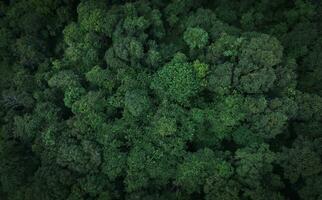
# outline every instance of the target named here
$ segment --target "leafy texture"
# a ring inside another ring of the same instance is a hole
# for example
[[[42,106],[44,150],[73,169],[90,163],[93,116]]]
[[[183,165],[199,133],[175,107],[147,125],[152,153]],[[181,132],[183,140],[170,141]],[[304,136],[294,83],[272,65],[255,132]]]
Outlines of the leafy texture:
[[[322,38],[322,4],[315,0],[246,0],[240,1],[218,0],[214,1],[198,0],[35,0],[13,1],[0,1],[0,200],[111,200],[115,199],[142,200],[294,200],[313,200],[322,199]]]

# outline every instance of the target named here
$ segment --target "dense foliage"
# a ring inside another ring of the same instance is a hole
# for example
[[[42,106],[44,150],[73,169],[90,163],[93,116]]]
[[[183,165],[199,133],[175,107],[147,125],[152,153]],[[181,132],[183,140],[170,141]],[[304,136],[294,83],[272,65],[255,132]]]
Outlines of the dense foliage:
[[[0,107],[0,200],[96,200],[120,199],[139,200],[199,199],[212,200],[278,200],[287,199],[322,200],[322,4],[313,0],[245,0],[241,1],[215,0],[133,0],[8,0],[0,2],[0,50],[1,96]]]

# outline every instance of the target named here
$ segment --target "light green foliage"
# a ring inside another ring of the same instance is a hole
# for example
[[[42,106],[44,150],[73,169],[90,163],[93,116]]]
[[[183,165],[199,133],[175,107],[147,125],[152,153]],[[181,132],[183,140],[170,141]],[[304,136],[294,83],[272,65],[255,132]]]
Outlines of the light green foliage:
[[[155,131],[162,136],[165,136],[175,134],[175,133],[177,129],[177,125],[175,120],[170,118],[162,117],[156,123]]]
[[[77,8],[78,18],[79,23],[82,30],[89,32],[93,31],[97,32],[102,33],[108,36],[111,36],[116,25],[118,21],[118,14],[119,10],[117,9],[107,9],[107,5],[103,2],[98,0],[99,1],[93,0],[95,1],[85,1],[79,4]]]
[[[84,2],[86,3],[82,3],[78,6],[77,10],[79,17],[79,22],[81,27],[86,31],[91,31],[104,32],[104,20],[106,20],[105,11],[102,7],[104,5],[100,5],[100,6],[90,2]]]
[[[79,69],[81,70],[85,70],[95,65],[99,64],[99,51],[102,44],[99,40],[99,35],[93,32],[86,32],[82,30],[79,24],[71,23],[63,31],[64,35],[64,39],[68,46],[65,51],[66,57],[71,61],[81,66],[85,69]]]
[[[202,63],[198,60],[196,60],[193,64],[193,66],[196,71],[198,78],[201,78],[199,79],[205,78],[208,72],[209,68],[207,64],[203,63]]]
[[[202,29],[200,28],[188,28],[184,33],[183,39],[188,45],[191,49],[197,48],[201,48],[206,46],[208,42],[208,33]]]
[[[84,88],[80,87],[68,87],[66,91],[65,90],[64,98],[64,102],[67,107],[71,108],[73,104],[74,103],[79,99],[80,99],[82,95],[86,92]]]
[[[157,91],[159,95],[167,97],[168,99],[177,101],[179,103],[185,103],[189,101],[189,99],[198,93],[200,87],[200,83],[194,70],[193,65],[183,60],[182,56],[181,54],[177,54],[172,61],[161,68],[156,74],[155,78],[153,79],[151,87]]]
[[[176,138],[177,141],[186,141],[191,140],[195,132],[195,127],[194,127],[189,115],[187,115],[186,111],[181,107],[176,104],[169,104],[164,102],[158,109],[153,117],[151,122],[152,128],[152,132],[156,135],[155,139],[162,138]]]
[[[74,23],[70,23],[69,25],[65,27],[64,32],[64,40],[67,44],[71,46],[77,44],[79,39],[82,35],[82,33],[79,29],[79,28],[78,24]]]

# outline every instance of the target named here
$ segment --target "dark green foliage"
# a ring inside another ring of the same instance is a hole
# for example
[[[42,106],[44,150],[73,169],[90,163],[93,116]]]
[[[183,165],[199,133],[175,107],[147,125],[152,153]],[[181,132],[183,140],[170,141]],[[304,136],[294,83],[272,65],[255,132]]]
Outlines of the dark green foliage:
[[[146,91],[135,90],[134,91],[130,91],[126,92],[124,99],[125,109],[127,109],[133,116],[137,117],[142,115],[146,115],[149,110],[151,105],[149,97],[145,92]]]
[[[193,200],[198,199],[217,200],[311,200],[322,199],[322,58],[322,3],[314,0],[246,0],[242,1],[144,0],[24,0],[24,1],[0,1],[0,200],[108,200],[118,199],[141,200]]]

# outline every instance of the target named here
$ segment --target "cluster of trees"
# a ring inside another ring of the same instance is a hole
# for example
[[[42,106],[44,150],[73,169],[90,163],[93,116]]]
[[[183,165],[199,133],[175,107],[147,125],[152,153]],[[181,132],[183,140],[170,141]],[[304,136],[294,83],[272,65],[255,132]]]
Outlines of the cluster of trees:
[[[169,199],[242,200],[322,199],[322,4],[312,0],[252,0],[240,1],[218,0],[138,0],[134,1],[116,0],[35,0],[13,1],[0,1],[0,74],[1,78],[0,125],[0,198],[6,200],[97,200],[118,199],[141,200]]]

